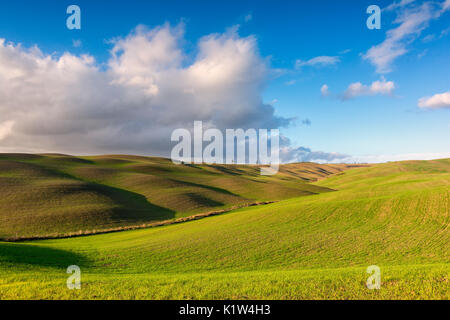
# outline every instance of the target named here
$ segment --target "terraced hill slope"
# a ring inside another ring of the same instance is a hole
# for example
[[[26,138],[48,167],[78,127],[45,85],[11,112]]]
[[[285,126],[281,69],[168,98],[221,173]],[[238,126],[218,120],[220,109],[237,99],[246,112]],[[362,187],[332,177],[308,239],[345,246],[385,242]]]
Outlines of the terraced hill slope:
[[[309,163],[282,166],[279,174],[269,177],[260,175],[258,166],[194,165],[175,165],[169,159],[120,155],[112,156],[77,157],[55,154],[38,155],[22,154],[0,154],[0,239],[14,239],[25,237],[60,236],[70,234],[82,234],[139,225],[248,204],[257,202],[278,200],[330,191],[329,188],[312,185],[307,183],[351,167],[346,165],[321,165]]]

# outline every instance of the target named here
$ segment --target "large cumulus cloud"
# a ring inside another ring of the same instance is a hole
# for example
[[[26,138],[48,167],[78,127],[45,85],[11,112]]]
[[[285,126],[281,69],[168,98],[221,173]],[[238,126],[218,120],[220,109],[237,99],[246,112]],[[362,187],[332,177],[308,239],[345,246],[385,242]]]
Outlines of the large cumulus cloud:
[[[135,153],[153,155],[170,155],[170,134],[176,128],[192,128],[194,120],[203,120],[206,126],[220,128],[277,128],[288,124],[289,120],[275,116],[273,106],[262,102],[262,92],[267,82],[269,69],[267,60],[260,56],[255,37],[240,37],[236,30],[205,36],[199,40],[195,57],[188,56],[182,47],[184,30],[183,26],[164,25],[153,29],[139,26],[125,38],[117,38],[112,43],[111,56],[105,67],[96,62],[94,57],[87,55],[77,56],[67,52],[59,57],[43,53],[38,47],[26,48],[0,39],[0,152],[18,151],[25,152],[61,152],[77,154],[100,153]]]

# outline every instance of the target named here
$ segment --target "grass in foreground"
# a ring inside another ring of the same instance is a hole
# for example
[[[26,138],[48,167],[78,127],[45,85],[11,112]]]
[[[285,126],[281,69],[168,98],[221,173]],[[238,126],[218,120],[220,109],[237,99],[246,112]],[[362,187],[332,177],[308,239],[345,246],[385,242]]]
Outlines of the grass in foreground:
[[[449,299],[449,276],[448,265],[432,265],[383,267],[381,290],[368,290],[365,283],[368,275],[362,267],[339,269],[237,272],[224,273],[220,272],[167,274],[102,274],[82,273],[82,281],[81,290],[66,290],[67,275],[63,271],[50,273],[31,272],[3,274],[0,284],[0,298],[5,299],[166,299],[179,299],[183,300],[208,299],[238,300],[255,299],[431,299]]]

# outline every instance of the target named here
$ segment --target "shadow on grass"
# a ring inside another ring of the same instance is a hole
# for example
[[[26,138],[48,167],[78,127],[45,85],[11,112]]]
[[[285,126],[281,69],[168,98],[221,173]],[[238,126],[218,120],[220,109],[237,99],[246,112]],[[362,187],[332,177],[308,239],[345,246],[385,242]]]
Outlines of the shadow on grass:
[[[138,193],[106,185],[89,182],[88,187],[109,198],[116,203],[118,207],[114,211],[112,218],[116,220],[141,222],[164,220],[175,218],[175,212],[176,211],[150,203],[146,197]]]
[[[204,195],[196,193],[189,193],[187,194],[186,194],[190,199],[194,201],[198,204],[207,207],[215,207],[222,206],[225,204],[214,200],[204,196]]]
[[[187,186],[196,187],[213,191],[224,194],[234,196],[239,197],[239,195],[233,193],[225,189],[220,188],[208,185],[197,183],[182,180],[174,179],[170,179],[169,177],[169,180],[177,183],[180,183]]]
[[[0,243],[0,263],[11,263],[17,265],[25,265],[60,268],[66,268],[71,265],[86,266],[90,263],[84,256],[73,252],[34,245],[7,243]]]

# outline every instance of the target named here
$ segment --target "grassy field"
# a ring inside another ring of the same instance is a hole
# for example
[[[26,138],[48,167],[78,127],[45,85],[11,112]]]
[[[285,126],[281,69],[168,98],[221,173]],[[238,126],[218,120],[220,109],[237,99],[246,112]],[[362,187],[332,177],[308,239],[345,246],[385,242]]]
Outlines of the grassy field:
[[[137,226],[154,222],[167,220],[264,201],[273,201],[331,191],[327,188],[313,185],[308,182],[342,171],[350,167],[346,165],[321,165],[309,163],[282,166],[280,174],[273,176],[260,176],[258,166],[194,165],[175,165],[168,159],[149,157],[127,156],[111,156],[77,157],[53,154],[41,155],[19,154],[0,154],[0,239],[12,239],[94,233],[104,230],[117,229],[127,226]]]
[[[338,191],[291,198],[267,205],[245,208],[200,220],[154,228],[64,239],[12,243],[0,242],[0,299],[30,298],[40,299],[242,299],[449,299],[450,255],[449,219],[450,215],[450,159],[430,161],[413,161],[381,164],[370,167],[348,170],[311,184],[315,188],[333,189]],[[66,268],[70,265],[79,265],[82,272],[82,290],[68,290],[66,286]],[[381,290],[368,290],[365,285],[368,275],[365,271],[369,265],[378,265],[381,269]],[[284,172],[274,179],[283,179]]]

